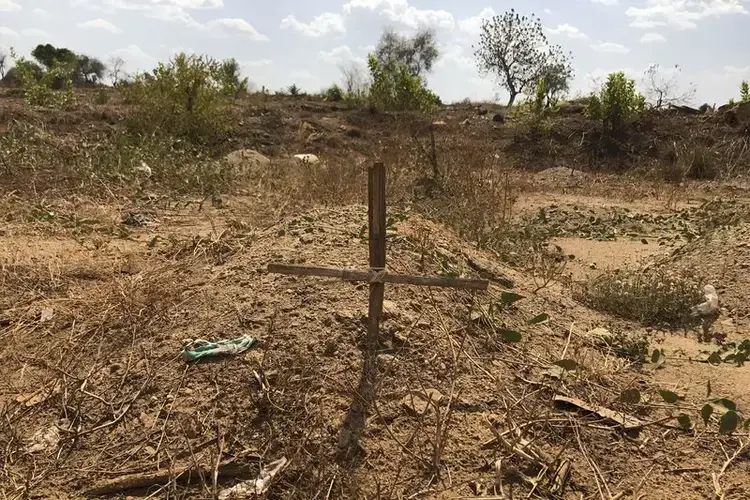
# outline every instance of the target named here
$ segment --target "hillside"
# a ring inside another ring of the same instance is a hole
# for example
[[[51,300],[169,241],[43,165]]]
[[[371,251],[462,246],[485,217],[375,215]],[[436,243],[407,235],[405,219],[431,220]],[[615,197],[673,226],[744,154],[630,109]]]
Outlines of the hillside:
[[[233,105],[226,118],[234,130],[210,148],[194,150],[182,143],[127,135],[132,109],[113,91],[102,105],[96,91],[80,91],[75,110],[30,109],[7,88],[0,98],[2,221],[0,225],[0,417],[0,489],[7,498],[167,498],[225,498],[221,491],[257,478],[262,469],[282,458],[288,461],[268,483],[267,498],[746,498],[748,494],[748,367],[737,361],[748,332],[746,229],[750,216],[745,176],[750,166],[748,123],[734,114],[685,115],[675,110],[652,115],[615,142],[603,139],[597,124],[571,108],[536,128],[495,106],[449,105],[430,115],[382,113],[309,98],[247,96]],[[489,290],[476,292],[387,284],[378,359],[381,381],[357,456],[339,456],[339,435],[362,370],[362,344],[367,320],[367,285],[340,280],[269,274],[269,262],[367,268],[367,166],[377,159],[388,169],[388,269],[399,273],[490,278]],[[698,323],[688,315],[706,282],[717,286],[723,310],[713,329],[724,337],[724,346],[697,342]],[[243,353],[188,363],[181,353],[194,340],[234,339],[245,335],[259,342]],[[316,154],[321,163],[299,163],[291,155]],[[685,174],[666,182],[676,164]]]

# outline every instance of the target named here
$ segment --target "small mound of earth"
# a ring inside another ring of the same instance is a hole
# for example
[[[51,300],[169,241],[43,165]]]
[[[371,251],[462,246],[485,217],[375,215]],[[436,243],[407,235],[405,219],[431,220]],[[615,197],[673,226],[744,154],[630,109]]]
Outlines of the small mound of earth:
[[[724,320],[731,319],[744,322],[750,321],[750,304],[748,304],[746,292],[750,289],[750,223],[742,223],[735,226],[709,233],[678,249],[662,265],[670,268],[693,271],[699,277],[714,285],[718,292],[725,315]]]

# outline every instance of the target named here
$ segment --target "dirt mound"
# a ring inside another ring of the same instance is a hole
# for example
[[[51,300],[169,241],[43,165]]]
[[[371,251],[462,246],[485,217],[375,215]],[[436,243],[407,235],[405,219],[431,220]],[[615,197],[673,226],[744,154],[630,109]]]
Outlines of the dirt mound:
[[[486,263],[517,282],[517,296],[494,285],[484,295],[452,290],[387,285],[379,357],[382,378],[378,401],[365,426],[363,463],[337,460],[338,433],[360,375],[367,299],[367,284],[267,274],[269,261],[364,268],[369,250],[363,235],[366,207],[355,206],[307,211],[263,230],[251,230],[239,221],[185,238],[185,219],[173,236],[158,227],[135,229],[128,238],[140,244],[137,267],[113,273],[108,246],[87,250],[91,266],[106,266],[111,271],[90,281],[64,271],[78,262],[59,255],[58,287],[50,291],[17,273],[17,283],[26,283],[29,294],[4,312],[1,325],[0,375],[6,382],[0,394],[4,425],[0,438],[4,451],[5,489],[43,496],[96,494],[184,494],[195,499],[256,476],[261,466],[285,456],[289,463],[272,485],[271,498],[312,498],[324,491],[332,498],[422,495],[433,499],[498,492],[495,476],[527,495],[537,474],[544,479],[533,490],[546,499],[571,470],[563,498],[596,495],[597,483],[590,474],[593,460],[605,481],[619,491],[639,489],[642,477],[650,477],[649,491],[660,491],[660,484],[681,498],[704,498],[713,492],[711,484],[673,484],[663,458],[691,444],[682,466],[709,467],[716,451],[710,441],[676,433],[671,440],[654,439],[664,431],[648,425],[633,442],[621,438],[622,426],[663,418],[657,407],[631,407],[617,398],[633,377],[622,360],[605,357],[580,334],[607,322],[553,289],[534,297],[530,280],[495,263],[492,255],[473,249],[444,227],[407,212],[390,211],[388,268],[398,273],[476,277]],[[262,342],[244,353],[199,364],[185,364],[179,353],[189,339],[228,339],[246,335]],[[723,481],[728,487],[743,479],[732,471]],[[626,419],[597,405],[625,412]],[[640,383],[644,395],[652,389]]]
[[[747,290],[750,290],[750,223],[745,222],[732,227],[713,231],[681,248],[662,265],[693,271],[705,281],[713,284],[719,292],[725,315],[723,319],[732,319],[745,322],[750,318],[750,305],[747,300]]]

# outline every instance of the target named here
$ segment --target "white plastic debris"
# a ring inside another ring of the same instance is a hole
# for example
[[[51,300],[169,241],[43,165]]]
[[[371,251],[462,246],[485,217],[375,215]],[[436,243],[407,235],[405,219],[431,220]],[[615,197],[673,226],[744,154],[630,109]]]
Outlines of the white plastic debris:
[[[150,177],[152,174],[152,169],[143,161],[141,161],[141,165],[135,168],[136,171],[143,173],[147,176],[145,177]]]
[[[703,289],[705,300],[704,302],[692,307],[691,312],[693,316],[702,317],[714,315],[719,312],[719,297],[713,285],[705,285]]]
[[[316,155],[312,154],[297,154],[293,156],[296,159],[301,163],[306,164],[318,164],[320,161],[318,157]]]
[[[241,499],[247,499],[262,495],[268,490],[274,477],[286,467],[288,461],[284,456],[282,458],[266,465],[260,472],[256,479],[242,482],[230,488],[219,491],[218,500]]]
[[[29,453],[49,452],[55,450],[60,440],[60,428],[70,429],[70,422],[66,419],[62,419],[57,423],[53,423],[49,427],[40,429],[33,434],[26,442],[26,451]]]
[[[705,302],[699,304],[691,308],[691,316],[701,318],[702,322],[702,336],[699,335],[699,341],[710,341],[711,336],[710,333],[714,322],[718,319],[720,311],[719,300],[716,290],[712,285],[705,285],[703,290],[704,294]],[[714,337],[719,338],[715,333]]]

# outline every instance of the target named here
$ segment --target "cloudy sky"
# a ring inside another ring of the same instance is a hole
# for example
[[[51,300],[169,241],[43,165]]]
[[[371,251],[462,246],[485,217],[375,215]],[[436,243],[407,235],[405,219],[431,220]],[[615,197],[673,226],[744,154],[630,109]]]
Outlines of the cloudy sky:
[[[429,85],[445,100],[507,98],[494,84],[492,79],[479,76],[472,54],[482,19],[515,7],[520,13],[539,15],[551,40],[573,53],[576,72],[573,93],[590,91],[592,83],[613,70],[624,70],[640,82],[646,67],[655,62],[666,68],[681,65],[680,80],[685,88],[692,82],[697,90],[695,102],[721,103],[738,94],[739,81],[750,76],[750,0],[527,0],[523,2],[476,0],[320,0],[306,2],[295,0],[0,0],[0,51],[11,46],[25,55],[38,43],[50,43],[107,60],[113,54],[125,58],[128,71],[147,70],[181,49],[221,57],[234,57],[241,62],[244,72],[259,86],[264,85],[273,90],[295,83],[312,92],[340,80],[340,65],[363,60],[386,25],[406,34],[424,26],[435,28],[443,54],[429,78]]]

